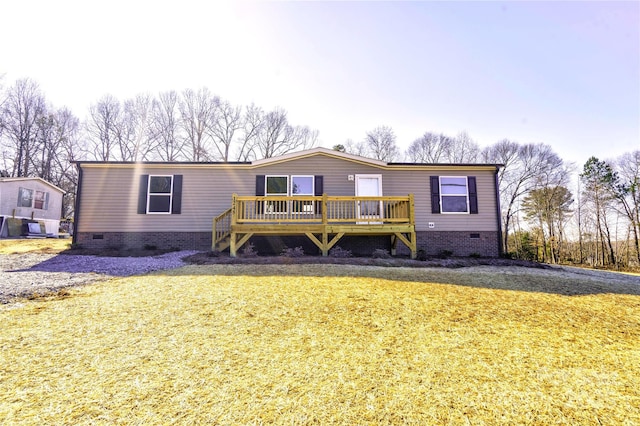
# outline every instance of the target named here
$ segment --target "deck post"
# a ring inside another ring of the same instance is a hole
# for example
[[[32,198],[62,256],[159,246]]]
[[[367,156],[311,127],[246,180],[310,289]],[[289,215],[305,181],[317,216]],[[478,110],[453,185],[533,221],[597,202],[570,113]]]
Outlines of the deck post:
[[[328,242],[329,244],[328,237],[327,229],[328,223],[328,214],[327,210],[328,206],[328,197],[326,193],[322,193],[322,200],[321,204],[322,212],[322,254],[323,258],[328,256]]]
[[[411,259],[416,259],[417,255],[417,236],[415,230],[415,213],[414,194],[410,192],[409,197],[409,216],[410,224],[413,230],[413,231],[409,233],[409,239],[411,242],[411,246],[409,247],[411,251]]]
[[[216,237],[217,233],[216,228],[216,218],[213,218],[212,221],[212,240],[211,251],[215,251],[216,245]]]
[[[233,192],[232,197],[232,204],[231,208],[232,210],[231,216],[230,235],[230,257],[237,257],[236,236],[235,230],[237,222],[237,194]]]

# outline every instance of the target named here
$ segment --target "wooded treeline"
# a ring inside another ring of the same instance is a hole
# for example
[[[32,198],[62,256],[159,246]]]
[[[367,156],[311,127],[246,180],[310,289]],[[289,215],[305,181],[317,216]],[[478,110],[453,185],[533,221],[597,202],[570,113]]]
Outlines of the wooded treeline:
[[[256,105],[235,105],[205,89],[163,92],[156,95],[144,94],[123,101],[107,94],[91,105],[86,117],[81,120],[65,107],[57,108],[49,103],[36,82],[26,78],[4,86],[0,78],[0,173],[7,177],[39,176],[67,191],[63,207],[65,216],[72,216],[77,175],[73,160],[146,161],[247,161],[271,157],[317,146],[319,132],[306,126],[289,123],[286,110],[278,107],[268,112]],[[580,169],[559,157],[550,146],[542,143],[520,143],[505,139],[483,149],[465,132],[452,136],[428,132],[417,138],[402,152],[391,127],[380,126],[367,132],[361,141],[350,140],[332,147],[337,150],[385,161],[402,161],[424,163],[494,163],[503,165],[498,174],[502,212],[503,250],[508,256],[554,263],[574,262],[607,267],[640,266],[640,150],[629,152],[617,158],[605,160],[592,157]]]

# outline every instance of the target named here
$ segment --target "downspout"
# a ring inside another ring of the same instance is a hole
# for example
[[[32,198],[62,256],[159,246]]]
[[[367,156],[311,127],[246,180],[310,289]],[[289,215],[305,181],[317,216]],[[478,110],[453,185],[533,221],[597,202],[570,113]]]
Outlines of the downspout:
[[[81,198],[82,186],[83,170],[80,162],[75,162],[78,169],[78,179],[74,209],[73,235],[72,236],[72,245],[76,246],[77,242],[77,237],[79,226]]]
[[[498,175],[500,166],[496,166],[495,175],[495,188],[496,208],[497,218],[498,240],[497,238],[498,244],[498,252],[500,258],[504,255],[502,245],[502,231],[501,210],[499,188],[499,180]]]

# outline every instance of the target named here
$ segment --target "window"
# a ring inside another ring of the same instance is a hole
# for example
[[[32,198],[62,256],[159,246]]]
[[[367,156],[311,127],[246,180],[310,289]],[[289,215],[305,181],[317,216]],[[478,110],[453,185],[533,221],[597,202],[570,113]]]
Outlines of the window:
[[[47,192],[39,191],[35,191],[34,208],[39,209],[46,210],[48,209],[49,193]]]
[[[160,214],[171,214],[173,180],[173,176],[149,176],[148,187],[147,213]]]
[[[288,176],[266,176],[265,196],[288,196],[288,191],[289,180]],[[283,213],[287,211],[286,201],[277,200],[279,201],[270,201],[266,202],[266,213]]]
[[[183,175],[152,175],[144,174],[139,176],[139,187],[137,211],[138,214],[181,214],[182,198],[182,189]]]
[[[19,192],[17,204],[18,207],[32,207],[33,199],[33,190],[20,187]]]
[[[468,213],[468,202],[467,179],[466,177],[440,177],[441,213]]]
[[[256,196],[276,196],[285,197],[289,196],[294,197],[321,196],[323,192],[323,177],[311,175],[256,175]],[[277,200],[261,202],[256,205],[257,212],[262,213],[288,213],[286,212],[317,214],[321,213],[321,203],[317,202],[315,206],[313,201],[301,199],[292,201],[282,200]]]
[[[291,196],[314,196],[314,176],[292,176],[291,181]],[[299,213],[313,213],[314,210],[312,201],[293,201],[292,210]]]
[[[432,214],[448,213],[453,214],[478,214],[478,199],[476,185],[476,177],[472,176],[430,176]]]

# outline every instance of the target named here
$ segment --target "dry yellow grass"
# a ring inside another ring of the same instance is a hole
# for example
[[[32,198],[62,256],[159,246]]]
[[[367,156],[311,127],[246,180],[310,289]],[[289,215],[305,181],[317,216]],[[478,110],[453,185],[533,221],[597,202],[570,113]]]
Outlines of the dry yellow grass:
[[[0,239],[0,254],[16,254],[29,252],[42,253],[57,253],[66,250],[70,247],[71,241],[70,239],[54,239],[49,238],[45,239]]]
[[[525,424],[640,425],[640,295],[598,293],[580,296],[503,289],[512,281],[516,289],[528,282],[537,289],[553,278],[542,275],[527,275],[527,270],[510,276],[460,270],[430,270],[321,265],[192,266],[156,275],[120,279],[69,291],[72,296],[0,307],[0,418],[11,424]]]

